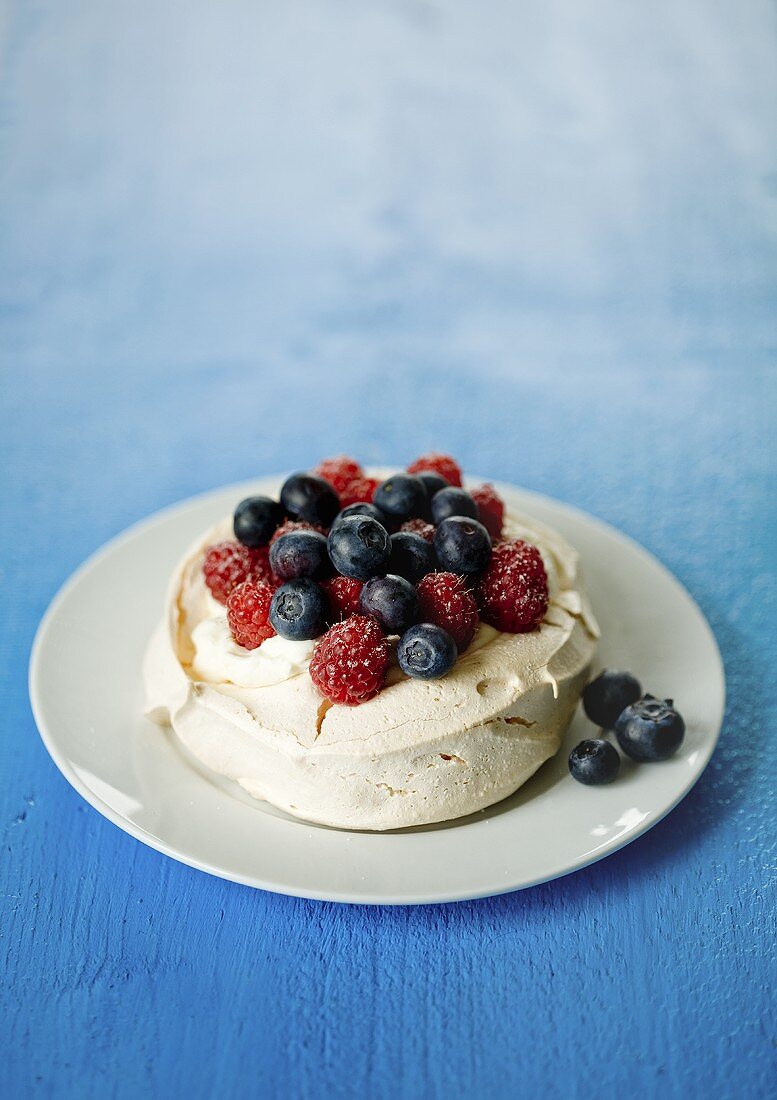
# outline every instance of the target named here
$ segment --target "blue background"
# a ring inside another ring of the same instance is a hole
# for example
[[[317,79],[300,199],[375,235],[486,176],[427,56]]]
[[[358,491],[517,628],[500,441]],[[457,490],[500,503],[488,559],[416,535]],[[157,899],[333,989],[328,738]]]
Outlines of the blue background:
[[[0,251],[2,642],[2,1011],[0,1081],[7,1095],[397,1097],[766,1096],[774,1084],[775,630],[775,289],[777,285],[777,75],[774,8],[765,1],[628,3],[303,2],[9,3],[0,10]],[[211,879],[148,850],[92,812],[59,776],[37,737],[26,697],[26,661],[36,624],[57,588],[86,555],[133,520],[197,491],[349,450],[366,461],[404,462],[430,446],[452,450],[468,468],[573,501],[634,535],[679,575],[710,618],[725,659],[730,697],[720,748],[696,790],[654,831],[598,866],[523,893],[442,908],[372,909],[289,900]]]

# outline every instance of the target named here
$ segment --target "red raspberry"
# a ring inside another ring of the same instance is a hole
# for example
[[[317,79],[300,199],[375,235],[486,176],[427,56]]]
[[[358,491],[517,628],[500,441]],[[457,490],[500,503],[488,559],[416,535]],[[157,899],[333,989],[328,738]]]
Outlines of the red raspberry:
[[[227,619],[233,637],[237,644],[249,650],[255,649],[276,633],[269,620],[270,607],[273,595],[273,587],[263,582],[255,583],[249,580],[244,582],[233,589],[227,600]]]
[[[418,534],[428,542],[432,544],[434,537],[435,529],[433,525],[419,518],[415,518],[406,521],[401,525],[400,530]]]
[[[493,548],[491,562],[476,584],[476,595],[483,620],[501,631],[512,633],[529,632],[539,625],[548,607],[548,587],[546,571],[539,551],[536,547],[520,539],[503,542]]]
[[[267,546],[251,549],[236,541],[225,541],[207,548],[202,567],[205,581],[212,594],[220,603],[225,604],[232,590],[246,580],[263,581],[270,583],[276,583],[269,565],[269,550]]]
[[[359,598],[363,585],[362,581],[342,576],[338,576],[318,582],[327,594],[332,612],[331,617],[333,622],[341,620],[355,614],[359,614],[360,608]]]
[[[471,495],[478,505],[478,517],[480,521],[486,528],[493,540],[501,537],[504,518],[504,503],[491,484],[487,483],[471,491]]]
[[[321,694],[332,702],[351,706],[360,704],[375,696],[383,687],[389,662],[388,645],[376,620],[362,615],[355,615],[331,627],[317,642],[310,664],[310,676]]]
[[[314,475],[324,479],[330,483],[340,496],[352,481],[363,476],[363,470],[359,463],[345,455],[334,457],[322,460],[313,471]]]
[[[457,462],[450,456],[436,452],[429,452],[420,457],[407,467],[407,473],[418,473],[426,470],[436,472],[454,486],[462,486],[462,471]]]
[[[377,479],[366,477],[358,477],[349,482],[339,493],[342,509],[351,504],[367,502],[371,503],[376,489],[380,483]]]
[[[429,573],[420,580],[417,586],[421,621],[432,623],[447,631],[453,637],[459,653],[464,652],[472,641],[480,621],[475,599],[462,577],[448,572]]]
[[[300,530],[313,530],[325,535],[327,533],[326,528],[311,522],[301,521],[286,520],[279,526],[273,534],[270,540],[268,550],[281,535]]]

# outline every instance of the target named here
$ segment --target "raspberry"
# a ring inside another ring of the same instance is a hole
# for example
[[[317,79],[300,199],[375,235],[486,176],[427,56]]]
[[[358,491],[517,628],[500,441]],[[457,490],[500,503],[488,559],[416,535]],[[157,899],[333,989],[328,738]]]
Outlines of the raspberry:
[[[236,541],[224,541],[208,548],[202,566],[205,582],[215,599],[224,605],[233,589],[246,580],[265,581],[272,584],[276,583],[269,565],[269,549],[265,546],[251,549]]]
[[[383,687],[389,662],[388,645],[378,624],[371,618],[361,615],[355,615],[331,627],[317,642],[310,664],[310,676],[321,694],[332,702],[353,706],[365,702],[376,695]]]
[[[504,518],[504,503],[491,484],[486,483],[471,492],[471,495],[478,505],[478,517],[480,521],[486,528],[493,540],[501,537]]]
[[[270,540],[269,547],[271,547],[281,536],[294,531],[305,530],[313,530],[325,535],[327,532],[325,527],[310,522],[304,521],[285,520],[276,530]]]
[[[524,541],[517,539],[501,543],[493,549],[491,561],[476,585],[476,595],[483,620],[501,631],[512,633],[530,632],[539,625],[548,607],[548,588],[546,571],[538,548]]]
[[[399,530],[420,535],[423,539],[431,544],[433,542],[435,529],[433,525],[420,518],[416,518],[405,521],[401,526]]]
[[[356,579],[341,576],[337,576],[318,582],[327,594],[332,612],[331,617],[333,622],[341,620],[351,615],[359,613],[360,607],[359,600],[363,582]]]
[[[460,653],[467,649],[473,639],[480,621],[475,599],[462,577],[448,572],[429,573],[416,585],[420,610],[419,621],[431,623],[447,631],[453,638]]]
[[[232,635],[237,644],[249,650],[257,649],[263,642],[277,633],[269,621],[270,606],[273,598],[273,587],[263,582],[255,583],[249,580],[244,582],[233,589],[227,600],[227,618]]]
[[[358,503],[372,503],[373,495],[380,482],[376,479],[367,477],[357,477],[348,483],[340,492],[340,502],[342,508]]]
[[[329,482],[340,496],[351,482],[363,476],[363,470],[359,463],[345,455],[334,457],[322,460],[312,472],[317,476]],[[372,499],[370,498],[358,498],[361,499]]]
[[[407,473],[417,473],[427,470],[436,472],[448,481],[450,485],[462,487],[462,472],[457,462],[450,456],[436,452],[430,452],[420,457],[407,467]]]

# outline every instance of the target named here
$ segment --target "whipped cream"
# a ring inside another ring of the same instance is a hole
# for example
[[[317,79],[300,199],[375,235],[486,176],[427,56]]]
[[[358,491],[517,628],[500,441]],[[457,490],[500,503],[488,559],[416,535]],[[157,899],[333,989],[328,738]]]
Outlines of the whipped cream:
[[[170,724],[187,748],[207,767],[238,782],[249,793],[298,817],[344,828],[387,829],[444,820],[473,812],[511,794],[559,749],[560,737],[574,712],[595,649],[598,628],[578,579],[577,553],[554,531],[527,516],[512,513],[505,524],[509,536],[525,538],[540,548],[549,577],[550,605],[540,629],[525,635],[503,634],[484,624],[447,678],[435,681],[409,680],[393,665],[382,693],[359,707],[332,706],[318,694],[307,672],[314,643],[272,638],[248,652],[231,639],[224,608],[213,599],[203,581],[201,567],[204,550],[209,544],[232,535],[229,519],[197,541],[173,574],[164,618],[150,645],[144,667],[149,713],[157,722]]]

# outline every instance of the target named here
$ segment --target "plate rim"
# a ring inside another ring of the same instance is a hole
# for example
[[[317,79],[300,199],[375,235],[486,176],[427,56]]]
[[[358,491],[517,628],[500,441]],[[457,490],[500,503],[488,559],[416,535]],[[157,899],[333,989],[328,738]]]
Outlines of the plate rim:
[[[44,716],[40,675],[42,657],[48,634],[60,608],[83,577],[112,552],[117,545],[126,543],[160,522],[174,517],[176,513],[227,493],[240,493],[262,481],[281,480],[288,474],[266,474],[206,490],[166,505],[122,529],[89,554],[68,576],[55,593],[39,621],[30,650],[27,683],[32,714],[43,745],[61,775],[82,799],[113,825],[145,845],[178,862],[223,880],[281,895],[340,904],[387,906],[450,904],[516,892],[566,877],[615,853],[645,834],[669,815],[694,787],[705,771],[718,744],[725,716],[727,686],[724,662],[712,627],[695,598],[675,575],[660,559],[631,536],[595,514],[563,500],[507,482],[490,479],[497,489],[550,503],[603,530],[611,537],[622,542],[662,573],[694,609],[710,641],[720,687],[720,717],[700,748],[699,763],[673,799],[646,822],[602,845],[601,852],[580,856],[571,864],[564,861],[563,869],[556,867],[528,880],[508,883],[484,892],[482,888],[443,896],[439,893],[400,895],[378,898],[373,895],[359,895],[357,891],[305,889],[234,873],[182,851],[126,817],[83,783],[65,755],[61,752]],[[486,480],[469,474],[466,480],[475,482]],[[349,836],[353,830],[340,830]]]

